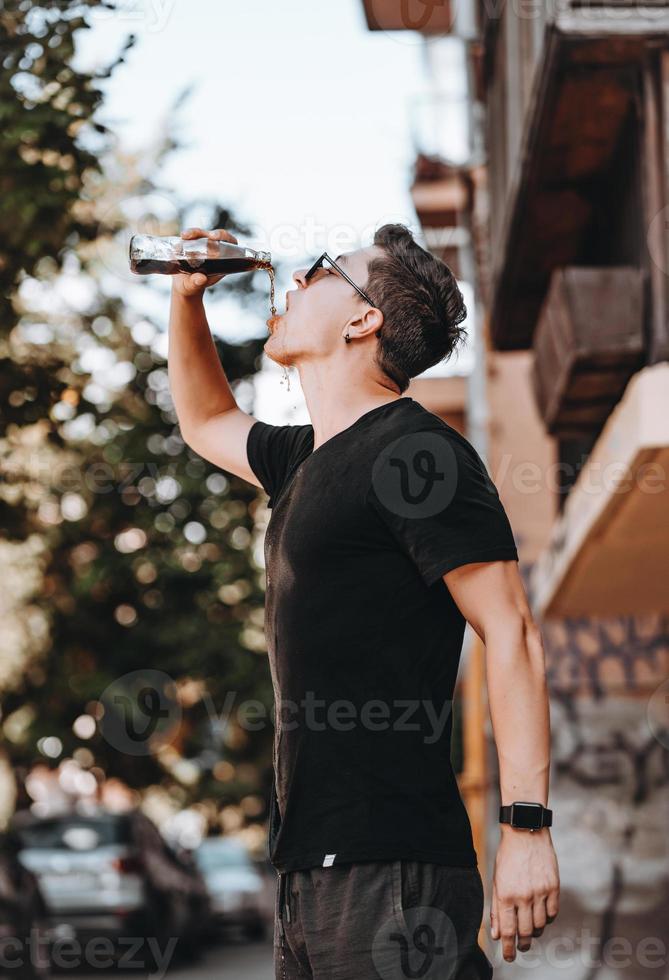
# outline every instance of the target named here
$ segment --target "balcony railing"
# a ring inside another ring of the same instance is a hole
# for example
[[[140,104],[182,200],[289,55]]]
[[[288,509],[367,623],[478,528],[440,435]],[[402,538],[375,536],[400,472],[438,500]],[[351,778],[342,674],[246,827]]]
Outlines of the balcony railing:
[[[490,194],[490,238],[494,267],[492,273],[491,336],[498,349],[528,349],[555,269],[571,266],[647,266],[646,234],[654,216],[667,207],[665,179],[667,114],[659,94],[662,50],[669,48],[669,2],[592,2],[588,0],[546,0],[540,3],[514,3],[501,0],[481,0],[485,42],[484,66]],[[657,285],[649,310],[652,317],[659,308],[661,287]],[[652,345],[655,358],[664,345],[659,325]]]
[[[489,154],[491,205],[491,243],[493,250],[499,245],[503,228],[503,222],[511,184],[518,166],[526,118],[537,72],[543,62],[545,29],[549,20],[550,2],[535,5],[534,16],[522,16],[523,10],[531,8],[503,1],[495,5],[485,0],[481,0],[483,28],[485,42],[484,75],[487,87],[488,121],[487,141]]]

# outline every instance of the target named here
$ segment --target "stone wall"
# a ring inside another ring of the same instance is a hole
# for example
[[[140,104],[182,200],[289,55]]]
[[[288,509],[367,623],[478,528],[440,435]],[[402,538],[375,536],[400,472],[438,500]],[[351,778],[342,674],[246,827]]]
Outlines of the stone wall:
[[[669,619],[660,616],[606,620],[585,619],[542,623],[550,692],[553,747],[550,804],[554,811],[553,835],[561,871],[561,913],[528,954],[519,954],[516,964],[504,964],[497,943],[488,950],[499,980],[522,976],[532,969],[541,980],[636,980],[669,977]],[[497,831],[496,822],[491,820],[490,861],[494,859]],[[493,816],[498,799],[491,799],[490,812]]]

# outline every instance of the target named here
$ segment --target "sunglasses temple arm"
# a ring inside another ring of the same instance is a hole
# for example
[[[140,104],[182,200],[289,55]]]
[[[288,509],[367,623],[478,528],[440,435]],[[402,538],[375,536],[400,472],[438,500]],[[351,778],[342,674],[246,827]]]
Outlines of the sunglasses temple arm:
[[[323,262],[327,260],[360,296],[372,307],[375,306],[362,290],[335,261],[331,259],[327,253],[324,253],[314,264],[305,275],[305,279],[308,280],[318,268],[322,266]]]
[[[374,305],[359,286],[352,280],[340,266],[334,265],[337,270],[355,290],[369,305],[373,307]]]

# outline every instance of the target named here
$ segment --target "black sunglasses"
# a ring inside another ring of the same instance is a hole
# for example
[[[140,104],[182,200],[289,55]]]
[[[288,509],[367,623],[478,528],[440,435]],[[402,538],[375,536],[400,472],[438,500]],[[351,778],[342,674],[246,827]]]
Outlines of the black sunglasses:
[[[324,261],[328,262],[338,274],[342,276],[351,286],[371,307],[376,308],[376,305],[370,298],[348,275],[325,251],[308,271],[303,278],[308,282],[318,269],[322,267]]]

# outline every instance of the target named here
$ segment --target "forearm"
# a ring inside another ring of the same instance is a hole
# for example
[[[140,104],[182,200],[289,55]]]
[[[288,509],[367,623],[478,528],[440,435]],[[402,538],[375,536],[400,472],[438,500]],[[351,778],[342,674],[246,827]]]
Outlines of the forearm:
[[[499,762],[501,800],[503,805],[524,801],[547,806],[550,752],[549,714],[544,653],[540,632],[532,617],[517,567],[512,562],[472,575],[468,588],[466,573],[454,585],[454,589],[485,646],[489,705]],[[516,943],[520,951],[528,951],[533,936],[540,936],[546,925],[557,915],[559,906],[559,873],[549,827],[533,832],[502,823],[500,842],[496,857],[490,908],[492,938],[501,939],[504,957],[508,962],[514,960]]]
[[[207,320],[201,295],[185,296],[173,289],[170,308],[168,370],[171,393],[183,435],[213,417],[236,406],[236,401],[220,362]]]
[[[503,806],[518,801],[538,802],[546,806],[548,802],[550,751],[549,712],[542,640],[538,627],[530,620],[519,617],[512,624],[499,626],[486,640],[488,697],[495,741],[498,753],[501,799]]]

